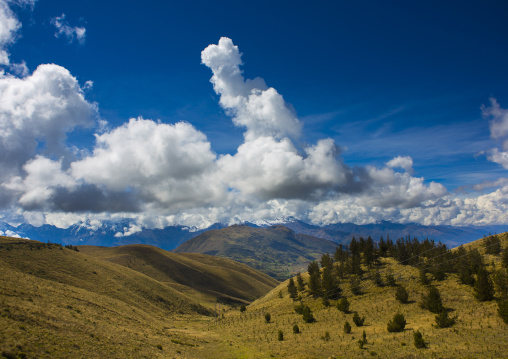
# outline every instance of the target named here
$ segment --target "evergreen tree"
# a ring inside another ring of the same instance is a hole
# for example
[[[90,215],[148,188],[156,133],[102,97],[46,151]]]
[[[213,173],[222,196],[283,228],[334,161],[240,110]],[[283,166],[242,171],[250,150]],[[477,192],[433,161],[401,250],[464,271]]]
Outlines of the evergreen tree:
[[[325,267],[331,267],[333,263],[333,261],[329,254],[327,253],[326,253],[322,255],[320,262],[321,266],[324,270]]]
[[[350,304],[346,297],[342,297],[337,303],[337,309],[347,314],[348,313],[349,313]]]
[[[344,252],[342,244],[338,244],[340,245],[336,248],[336,250],[334,254],[334,258],[335,262],[339,263],[343,263],[347,259],[346,257],[346,253]]]
[[[443,310],[435,317],[436,325],[439,328],[447,328],[453,325],[456,321],[456,317],[452,318],[450,318],[447,311]]]
[[[358,295],[362,294],[361,283],[360,278],[357,276],[353,276],[350,280],[350,287],[351,291],[354,295]]]
[[[287,288],[288,288],[288,291],[290,298],[295,299],[297,298],[298,293],[297,288],[294,282],[293,278],[290,278]]]
[[[382,236],[381,237],[378,244],[378,251],[380,256],[382,257],[386,257],[388,251],[388,247]]]
[[[246,311],[246,307],[243,303],[240,307],[240,312],[242,313]]]
[[[305,289],[305,285],[302,277],[300,272],[298,272],[297,275],[297,284],[298,290],[299,292],[303,292]]]
[[[398,286],[396,292],[395,297],[399,302],[404,304],[409,302],[408,301],[409,295],[407,291],[403,286]]]
[[[419,277],[420,283],[424,285],[428,285],[430,284],[430,280],[428,278],[426,274],[426,270],[423,268],[422,267],[419,271]]]
[[[312,323],[316,321],[309,307],[307,306],[305,306],[305,307],[302,314],[304,322],[308,323]]]
[[[398,313],[396,314],[395,314],[392,320],[388,322],[387,327],[388,332],[401,332],[405,329],[406,321],[403,314],[399,313]]]
[[[373,280],[376,286],[381,287],[383,287],[384,284],[379,271],[380,270],[376,269],[373,276]]]
[[[270,313],[266,313],[264,316],[266,324],[267,323],[269,323],[271,319],[271,315]]]
[[[502,268],[498,270],[497,270],[492,277],[493,277],[493,281],[499,298],[508,298],[508,274],[506,269]]]
[[[373,241],[370,235],[365,243],[363,254],[364,252],[364,260],[366,265],[370,268],[374,262],[376,258],[375,255],[375,250]]]
[[[486,254],[490,254],[497,255],[501,253],[501,245],[499,237],[497,235],[493,235],[484,239],[484,242]]]
[[[493,284],[486,269],[482,268],[478,271],[476,282],[475,280],[474,289],[474,294],[476,298],[480,301],[489,301],[494,299],[494,293],[495,295]]]
[[[358,325],[358,327],[363,325],[365,320],[365,317],[361,317],[357,314],[359,313],[355,313],[353,317],[353,322],[354,322],[357,327]]]
[[[505,268],[508,268],[508,246],[506,246],[503,251],[502,256],[502,262]]]
[[[324,297],[322,301],[324,307],[328,307],[330,306],[330,302],[328,298],[329,297]]]
[[[474,283],[474,277],[468,262],[467,257],[460,257],[458,261],[457,267],[459,279],[462,284],[471,285],[475,284]]]
[[[332,272],[332,265],[323,267],[321,282],[321,286],[325,296],[331,298],[335,298],[340,296],[340,289],[338,286],[338,281]]]
[[[358,275],[360,275],[360,277],[363,273],[363,271],[361,267],[361,258],[360,254],[355,255],[351,256],[351,274]]]
[[[278,330],[278,341],[283,341],[284,339],[283,331],[282,330]]]
[[[503,320],[507,325],[508,323],[508,299],[501,299],[503,300],[498,300],[497,305],[498,303],[498,314]]]
[[[439,290],[435,287],[433,286],[429,286],[428,288],[427,295],[422,295],[422,299],[420,305],[421,307],[430,311],[431,312],[435,313],[439,313],[444,310]]]
[[[294,324],[293,329],[293,333],[295,334],[299,334],[300,332],[299,326],[296,324]]]
[[[470,269],[472,273],[478,273],[479,269],[484,267],[484,265],[483,260],[481,255],[477,249],[473,249],[468,252],[468,256],[467,256]]]
[[[413,333],[414,343],[415,347],[419,349],[427,347],[426,346],[426,345],[422,335],[421,332],[417,331]]]
[[[362,349],[363,349],[365,344],[367,344],[366,333],[364,329],[362,336],[362,337],[363,338],[358,340],[359,348]]]
[[[386,275],[385,280],[387,285],[393,287],[394,287],[398,284],[396,284],[396,280],[394,276],[391,272],[388,272]]]
[[[348,334],[349,333],[351,332],[351,325],[346,321],[344,325],[344,333]]]
[[[308,287],[310,294],[315,295],[320,295],[322,291],[321,281],[321,277],[319,271],[318,272],[314,272],[310,274]]]

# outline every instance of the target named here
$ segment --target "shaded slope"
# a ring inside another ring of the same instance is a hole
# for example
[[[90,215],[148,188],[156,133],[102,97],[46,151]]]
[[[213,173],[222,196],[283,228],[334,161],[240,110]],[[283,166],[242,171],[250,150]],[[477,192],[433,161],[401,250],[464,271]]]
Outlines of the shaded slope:
[[[283,226],[275,226],[267,228],[255,228],[243,225],[235,225],[222,229],[208,231],[184,243],[173,251],[177,252],[200,253],[229,258],[248,265],[278,279],[284,279],[293,274],[306,268],[309,261],[317,259],[325,252],[334,253],[336,246],[333,242],[303,234],[298,234]]]
[[[104,247],[79,246],[80,251],[85,254],[119,264],[146,275],[160,282],[165,283],[183,292],[198,296],[214,303],[216,299],[246,302],[251,301],[263,295],[279,283],[276,280],[247,266],[224,258],[220,258],[199,254],[181,254],[169,252],[158,248],[146,245],[131,245],[111,248]],[[204,293],[208,298],[199,295]]]

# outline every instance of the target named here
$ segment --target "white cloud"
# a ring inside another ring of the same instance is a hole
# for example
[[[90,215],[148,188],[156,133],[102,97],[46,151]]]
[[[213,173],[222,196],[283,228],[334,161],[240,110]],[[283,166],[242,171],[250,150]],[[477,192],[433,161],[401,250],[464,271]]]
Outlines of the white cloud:
[[[5,232],[1,230],[0,231],[0,236],[3,236],[15,238],[23,238],[20,235],[10,230],[6,230]]]
[[[507,170],[508,168],[508,110],[501,108],[496,99],[492,98],[490,99],[491,105],[490,107],[482,106],[483,117],[490,118],[490,129],[491,137],[497,140],[502,140],[502,152],[498,148],[494,148],[489,151],[486,151],[488,160],[497,163]]]
[[[21,23],[17,19],[9,5],[11,3],[21,6],[30,5],[32,7],[36,0],[0,0],[0,65],[10,65],[9,53],[7,47],[16,41],[18,35],[18,31],[21,27]]]
[[[65,14],[60,15],[62,16],[52,18],[51,23],[56,27],[57,31],[55,34],[55,37],[65,36],[71,44],[75,40],[84,45],[86,33],[86,29],[84,27],[72,26],[71,27],[65,19]]]
[[[387,166],[391,168],[401,168],[405,170],[408,173],[412,175],[414,173],[413,166],[413,161],[411,157],[407,156],[403,157],[401,156],[397,156],[391,160],[386,163]]]

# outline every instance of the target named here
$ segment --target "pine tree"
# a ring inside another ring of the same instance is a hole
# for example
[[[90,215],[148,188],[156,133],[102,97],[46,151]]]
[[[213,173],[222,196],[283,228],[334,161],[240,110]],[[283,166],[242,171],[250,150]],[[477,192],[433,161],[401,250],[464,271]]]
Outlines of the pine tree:
[[[388,332],[401,332],[405,329],[406,321],[403,314],[399,313],[398,313],[396,314],[395,314],[392,320],[388,322],[387,327]]]
[[[475,284],[474,283],[474,278],[471,271],[468,261],[466,257],[461,257],[458,262],[457,266],[459,279],[462,284],[471,285]]]
[[[508,246],[506,246],[503,251],[502,256],[502,262],[505,268],[508,268]]]
[[[396,284],[396,280],[393,274],[389,272],[386,275],[385,280],[387,285],[393,287],[394,287],[398,284]]]
[[[433,286],[428,287],[427,295],[422,295],[422,299],[420,305],[421,307],[430,311],[434,313],[439,313],[444,310],[440,293],[437,288]]]
[[[302,314],[304,322],[308,323],[312,323],[316,321],[309,307],[307,306],[305,306],[305,307]]]
[[[360,278],[357,276],[353,276],[350,280],[350,287],[351,291],[354,295],[358,295],[362,294],[361,283]]]
[[[409,302],[408,301],[409,295],[407,291],[403,286],[398,286],[396,292],[395,297],[399,302],[404,304]]]
[[[508,323],[508,299],[501,299],[503,300],[498,300],[497,305],[498,303],[498,314],[503,320],[507,325]]]
[[[361,317],[357,314],[359,313],[355,313],[353,317],[353,322],[354,322],[357,327],[358,325],[358,327],[363,325],[365,320],[365,317]]]
[[[426,344],[421,333],[417,329],[417,331],[413,333],[414,343],[415,347],[419,349],[427,347],[426,346]]]
[[[310,294],[315,295],[320,295],[322,292],[321,279],[319,271],[318,272],[314,272],[310,274],[308,287]]]
[[[283,341],[284,339],[283,331],[282,330],[278,330],[278,341]]]
[[[424,285],[428,285],[430,284],[430,280],[428,278],[426,274],[426,270],[422,268],[421,268],[419,272],[419,277],[420,283]]]
[[[502,268],[498,270],[497,270],[492,277],[496,289],[496,293],[498,293],[498,297],[501,298],[508,298],[508,273],[507,269]]]
[[[293,278],[290,278],[288,285],[288,292],[290,296],[290,298],[295,299],[297,298],[298,293],[297,288],[294,282]]]
[[[298,290],[299,292],[303,292],[305,289],[305,285],[302,277],[300,272],[298,272],[297,275],[297,282]]]
[[[320,262],[322,268],[329,267],[331,267],[333,263],[333,261],[329,254],[327,253],[322,255]]]
[[[243,303],[240,307],[240,312],[242,313],[246,311],[246,307]]]
[[[299,334],[300,332],[299,326],[296,324],[294,324],[293,329],[293,333],[295,334]]]
[[[347,314],[348,313],[349,313],[350,304],[346,297],[342,297],[337,303],[337,309]]]
[[[456,320],[457,317],[451,318],[446,310],[442,310],[435,318],[437,328],[447,328],[455,324]]]
[[[482,268],[478,272],[476,281],[474,285],[474,294],[476,298],[480,301],[489,301],[494,299],[494,295],[495,293],[494,289],[493,284],[486,269]]]
[[[383,287],[384,284],[379,271],[380,270],[376,269],[373,276],[373,280],[377,287]]]
[[[271,315],[270,313],[266,313],[264,317],[265,318],[265,322],[268,323],[269,323],[271,319]]]
[[[351,332],[351,325],[346,321],[344,325],[344,333],[348,334],[349,333]]]
[[[486,238],[485,238],[484,242],[486,254],[491,254],[495,255],[500,254],[501,250],[501,244],[498,236],[497,235],[493,235]]]

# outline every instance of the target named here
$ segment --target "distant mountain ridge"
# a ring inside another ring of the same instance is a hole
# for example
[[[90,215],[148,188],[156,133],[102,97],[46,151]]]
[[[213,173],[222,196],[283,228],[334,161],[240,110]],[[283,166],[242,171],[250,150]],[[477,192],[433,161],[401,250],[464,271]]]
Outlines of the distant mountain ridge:
[[[228,225],[217,223],[205,229],[198,230],[183,226],[169,226],[162,229],[143,229],[130,235],[120,235],[128,231],[136,223],[132,220],[125,219],[120,221],[105,221],[99,226],[95,228],[88,223],[75,224],[65,229],[50,225],[43,225],[39,227],[28,224],[22,224],[16,228],[4,222],[0,222],[0,234],[15,235],[45,242],[49,241],[65,244],[79,245],[116,246],[132,244],[149,244],[167,250],[172,250],[188,240],[209,230],[224,228]],[[306,234],[325,239],[338,243],[347,244],[353,236],[358,237],[366,237],[370,236],[377,241],[382,236],[386,239],[387,234],[393,239],[409,236],[421,239],[427,238],[443,242],[449,247],[453,247],[473,241],[486,235],[508,231],[508,225],[468,226],[463,227],[442,225],[434,226],[426,226],[414,223],[406,224],[383,222],[372,224],[358,225],[351,223],[341,223],[318,226],[306,223],[291,217],[269,221],[245,222],[246,226],[265,228],[275,225],[283,225],[298,233]]]

